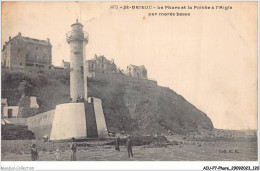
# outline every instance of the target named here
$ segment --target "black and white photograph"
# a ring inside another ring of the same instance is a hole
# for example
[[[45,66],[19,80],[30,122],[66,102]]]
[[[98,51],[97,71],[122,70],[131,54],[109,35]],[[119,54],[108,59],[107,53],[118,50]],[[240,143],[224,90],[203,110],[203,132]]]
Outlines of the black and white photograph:
[[[258,1],[208,1],[96,1],[1,1],[1,161],[28,161],[36,163],[40,161],[54,161],[59,164],[62,160],[71,163],[82,161],[129,161],[133,162],[138,161],[258,161]],[[257,165],[248,169],[259,170]]]

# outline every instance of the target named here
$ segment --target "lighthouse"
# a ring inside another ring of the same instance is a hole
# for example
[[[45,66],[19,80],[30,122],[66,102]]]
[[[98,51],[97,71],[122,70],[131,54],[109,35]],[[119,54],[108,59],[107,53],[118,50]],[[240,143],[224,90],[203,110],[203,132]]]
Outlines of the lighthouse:
[[[72,30],[68,32],[67,31],[66,37],[67,41],[70,46],[70,94],[71,100],[72,102],[76,102],[79,97],[81,97],[87,99],[87,81],[86,68],[87,70],[85,59],[85,46],[88,42],[88,35],[87,33],[83,31],[83,26],[77,19],[75,23],[71,25]]]
[[[51,130],[50,135],[50,140],[66,140],[72,138],[80,139],[93,138],[103,137],[107,136],[107,128],[104,114],[102,104],[102,100],[98,98],[94,97],[88,97],[87,91],[87,66],[85,56],[85,46],[88,42],[88,34],[83,31],[83,25],[76,20],[76,23],[71,25],[71,31],[67,32],[66,37],[67,42],[70,47],[70,94],[71,102],[57,105],[55,111]],[[79,100],[78,98],[84,98],[84,101]]]

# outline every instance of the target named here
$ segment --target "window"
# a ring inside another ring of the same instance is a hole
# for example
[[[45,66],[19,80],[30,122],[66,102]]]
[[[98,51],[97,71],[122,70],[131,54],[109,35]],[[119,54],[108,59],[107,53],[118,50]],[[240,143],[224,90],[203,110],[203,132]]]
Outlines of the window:
[[[85,73],[84,72],[83,66],[81,66],[81,74]]]
[[[33,67],[34,65],[35,64],[27,63],[26,62],[26,66],[30,66]]]
[[[21,52],[20,51],[20,48],[18,48],[17,53]]]
[[[27,53],[26,58],[29,58],[29,54],[28,55]]]
[[[92,68],[94,68],[94,64],[92,62]]]
[[[22,66],[22,62],[20,62],[20,66]]]
[[[36,60],[38,57],[38,55],[35,55]]]
[[[38,50],[38,46],[36,46],[35,49]]]
[[[131,71],[131,68],[129,68],[129,71]]]
[[[104,64],[102,64],[102,70],[104,68]]]

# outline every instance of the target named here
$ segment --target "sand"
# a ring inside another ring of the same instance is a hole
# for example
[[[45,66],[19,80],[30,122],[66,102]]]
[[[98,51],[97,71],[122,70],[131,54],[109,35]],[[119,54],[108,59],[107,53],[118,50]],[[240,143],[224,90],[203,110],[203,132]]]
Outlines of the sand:
[[[257,141],[249,140],[245,140],[241,141],[237,140],[221,141],[209,142],[201,141],[182,141],[177,145],[167,144],[136,146],[133,147],[134,158],[129,159],[127,153],[126,146],[120,146],[120,151],[116,151],[113,145],[104,145],[104,142],[99,141],[87,142],[82,142],[78,143],[77,160],[82,161],[154,161],[257,161]],[[55,151],[58,147],[61,152],[61,161],[68,161],[70,158],[69,142],[45,142],[38,140],[2,140],[2,161],[31,161],[30,150],[30,144],[36,143],[39,150],[39,161],[55,161]]]

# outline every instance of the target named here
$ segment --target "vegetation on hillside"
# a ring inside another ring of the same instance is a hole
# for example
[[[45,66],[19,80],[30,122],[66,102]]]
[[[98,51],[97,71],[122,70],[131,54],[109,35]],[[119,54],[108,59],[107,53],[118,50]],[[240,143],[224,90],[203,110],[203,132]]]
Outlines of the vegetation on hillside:
[[[104,113],[108,129],[123,133],[153,134],[168,133],[176,133],[183,134],[195,131],[199,128],[210,130],[213,129],[212,121],[202,112],[179,95],[168,88],[158,86],[154,84],[139,82],[134,77],[132,82],[130,77],[121,75],[111,77],[108,75],[101,78],[88,79],[88,95],[102,99]],[[40,113],[55,109],[55,105],[69,102],[69,73],[57,73],[49,71],[35,73],[11,71],[2,71],[2,98],[8,98],[8,102],[17,105],[20,98],[24,82],[25,81],[30,85],[29,87],[30,91],[25,92],[29,96],[36,96],[40,107],[37,113]],[[128,81],[125,81],[126,77]]]

